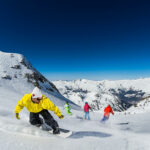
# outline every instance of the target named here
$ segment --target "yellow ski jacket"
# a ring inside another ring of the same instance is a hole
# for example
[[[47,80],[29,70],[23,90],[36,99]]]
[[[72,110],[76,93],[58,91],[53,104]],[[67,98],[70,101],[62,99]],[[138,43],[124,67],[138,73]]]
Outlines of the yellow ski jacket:
[[[57,106],[54,105],[52,101],[49,101],[51,100],[46,97],[47,96],[42,95],[42,99],[41,99],[39,104],[35,103],[33,103],[31,99],[32,93],[29,94],[25,94],[21,100],[17,102],[19,103],[17,104],[15,109],[15,113],[19,113],[25,106],[29,112],[37,113],[43,110],[44,109],[54,111],[54,112],[59,118],[61,115],[61,113]]]

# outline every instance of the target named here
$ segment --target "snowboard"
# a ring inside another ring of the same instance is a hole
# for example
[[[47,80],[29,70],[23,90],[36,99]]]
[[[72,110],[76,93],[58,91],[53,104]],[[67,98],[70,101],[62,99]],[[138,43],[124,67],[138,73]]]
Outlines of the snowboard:
[[[53,129],[49,126],[47,124],[43,123],[41,127],[40,125],[40,129],[41,129],[50,133],[51,134],[64,138],[66,138],[72,135],[72,131],[70,130],[68,130],[63,128],[59,128],[60,132],[60,134],[53,134]]]
[[[53,130],[52,129],[48,131],[49,133],[63,138],[67,138],[72,135],[72,131],[66,129],[60,128],[59,127],[60,131],[60,134],[53,134]]]

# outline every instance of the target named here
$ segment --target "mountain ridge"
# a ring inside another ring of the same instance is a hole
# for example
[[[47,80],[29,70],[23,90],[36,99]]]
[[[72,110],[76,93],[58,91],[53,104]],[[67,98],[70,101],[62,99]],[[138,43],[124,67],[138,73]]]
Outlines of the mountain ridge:
[[[133,105],[137,103],[143,98],[149,96],[150,94],[150,90],[149,92],[150,86],[150,78],[148,78],[140,79],[142,78],[135,80],[118,80],[112,81],[106,80],[100,81],[96,81],[84,79],[80,79],[71,81],[60,81],[62,80],[56,81],[52,81],[58,88],[61,94],[70,99],[74,102],[82,107],[84,106],[84,102],[87,101],[91,104],[94,110],[100,110],[104,108],[107,104],[111,104],[114,110],[119,111],[124,111],[131,107]]]
[[[24,94],[32,92],[32,91],[35,86],[41,89],[43,94],[50,97],[53,101],[54,98],[55,103],[59,105],[61,104],[61,106],[65,104],[66,101],[68,101],[72,104],[74,105],[75,104],[68,99],[61,95],[59,91],[54,84],[44,77],[40,72],[35,69],[32,65],[22,54],[12,53],[7,53],[0,51],[0,86],[5,88],[6,89],[12,90],[19,93]]]

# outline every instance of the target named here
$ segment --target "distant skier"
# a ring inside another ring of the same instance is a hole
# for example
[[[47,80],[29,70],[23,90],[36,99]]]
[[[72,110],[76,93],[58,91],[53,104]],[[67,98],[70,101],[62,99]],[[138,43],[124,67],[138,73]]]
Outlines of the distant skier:
[[[114,113],[110,105],[106,106],[108,107],[105,107],[104,111],[104,115],[101,121],[101,123],[103,123],[109,119],[109,116],[111,112],[114,116]]]
[[[91,120],[90,119],[89,112],[89,108],[90,110],[91,108],[88,104],[88,102],[85,102],[84,109],[85,115],[85,119]]]
[[[29,120],[31,124],[37,126],[41,126],[43,124],[43,120],[44,119],[45,123],[49,126],[51,126],[53,130],[53,134],[58,134],[60,133],[58,124],[51,115],[48,110],[54,111],[55,114],[61,119],[63,119],[64,116],[61,113],[57,106],[54,105],[46,96],[42,95],[42,94],[39,88],[35,87],[32,92],[33,93],[27,94],[25,94],[21,100],[20,100],[16,106],[15,111],[15,115],[17,119],[20,119],[19,114],[21,110],[22,110],[25,106],[30,113],[30,115]],[[44,118],[40,118],[39,116],[40,115]]]
[[[72,115],[72,112],[70,111],[71,109],[71,107],[67,101],[64,107],[66,109],[66,113],[70,115]]]

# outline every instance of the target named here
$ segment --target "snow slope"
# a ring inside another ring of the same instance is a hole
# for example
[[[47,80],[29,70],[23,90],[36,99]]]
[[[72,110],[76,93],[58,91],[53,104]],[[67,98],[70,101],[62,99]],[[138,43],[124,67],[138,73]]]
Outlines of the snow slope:
[[[12,58],[11,54],[7,54],[0,51],[0,149],[3,150],[71,150],[84,150],[82,149],[91,150],[108,150],[112,149],[119,150],[150,150],[150,130],[149,126],[150,122],[149,111],[150,107],[147,107],[147,111],[144,110],[137,114],[119,113],[115,112],[115,116],[111,116],[109,120],[106,124],[100,124],[99,120],[103,117],[103,113],[100,111],[94,112],[90,112],[91,120],[83,120],[83,111],[77,109],[72,103],[72,116],[68,116],[63,108],[65,98],[61,96],[61,95],[55,87],[47,81],[35,70],[25,61],[21,61],[26,65],[21,65],[20,62],[24,57],[14,53]],[[61,138],[50,134],[40,129],[29,124],[29,112],[24,108],[20,113],[21,120],[17,120],[14,116],[14,110],[18,100],[26,93],[31,91],[35,85],[38,85],[47,96],[58,106],[61,111],[65,116],[63,120],[61,120],[51,112],[53,116],[59,123],[60,127],[72,130],[74,135],[66,139]],[[28,76],[24,76],[27,72]],[[38,82],[43,80],[46,82]],[[134,111],[134,109],[129,112]],[[33,73],[35,73],[33,77]],[[20,66],[19,68],[18,63]]]
[[[146,98],[148,99],[143,100],[138,103],[136,104],[138,105],[134,105],[124,112],[124,114],[135,114],[145,112],[145,113],[150,111],[150,98]]]
[[[18,99],[15,100],[19,100],[23,95],[27,93],[31,93],[34,87],[36,86],[40,88],[44,94],[54,101],[55,104],[60,105],[64,105],[65,103],[65,101],[69,101],[72,105],[72,107],[76,107],[74,104],[64,97],[62,96],[58,90],[54,85],[54,84],[49,81],[40,73],[35,69],[32,65],[23,55],[14,53],[7,53],[0,51],[0,87],[7,88],[7,91],[13,91],[16,93],[20,94],[20,98],[19,96]]]
[[[43,131],[36,127],[30,125],[28,119],[29,114],[24,107],[23,111],[20,114],[21,120],[15,119],[14,114],[14,109],[16,104],[16,100],[22,95],[20,94],[0,87],[0,93],[1,97],[0,104],[0,146],[1,150],[40,150],[42,149],[47,150],[51,149],[52,150],[84,150],[82,149],[91,150],[108,150],[112,149],[119,150],[150,150],[150,144],[149,142],[150,138],[150,127],[149,129],[150,120],[149,113],[144,113],[131,115],[127,114],[125,115],[121,113],[116,113],[115,116],[111,116],[109,121],[104,125],[98,121],[102,118],[103,114],[98,112],[91,112],[90,115],[91,119],[90,121],[82,119],[83,115],[83,111],[72,110],[74,116],[67,116],[65,112],[60,105],[60,108],[65,117],[63,120],[59,120],[56,116],[52,114],[57,121],[61,127],[72,130],[74,135],[66,139],[61,138],[50,134],[45,131]]]

